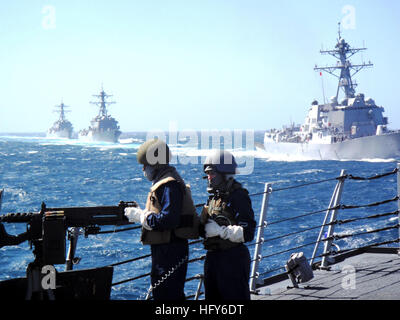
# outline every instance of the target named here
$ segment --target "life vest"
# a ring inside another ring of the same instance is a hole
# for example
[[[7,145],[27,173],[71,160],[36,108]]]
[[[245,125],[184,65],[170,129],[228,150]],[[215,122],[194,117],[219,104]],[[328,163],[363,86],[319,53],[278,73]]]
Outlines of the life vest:
[[[232,185],[228,192],[221,196],[211,198],[208,202],[203,208],[200,218],[201,225],[202,223],[204,226],[208,219],[213,219],[221,226],[237,225],[238,223],[235,217],[235,213],[232,208],[228,206],[226,200],[230,193],[235,190],[241,188],[247,192],[247,189],[242,188],[241,184],[235,181]],[[226,239],[217,236],[215,237],[205,238],[203,242],[205,249],[210,251],[221,250],[225,250],[231,248],[236,247],[240,245],[240,243],[236,243]]]
[[[153,230],[149,230],[142,228],[141,242],[146,245],[170,243],[172,231],[177,237],[185,239],[197,239],[199,236],[199,225],[200,221],[194,205],[191,193],[190,185],[182,183],[184,186],[183,190],[182,211],[180,217],[180,223],[178,227],[172,230],[157,231]],[[162,208],[156,194],[156,190],[162,185],[172,181],[182,181],[178,176],[174,174],[174,171],[169,171],[163,176],[164,177],[152,186],[148,195],[145,209],[159,215]]]

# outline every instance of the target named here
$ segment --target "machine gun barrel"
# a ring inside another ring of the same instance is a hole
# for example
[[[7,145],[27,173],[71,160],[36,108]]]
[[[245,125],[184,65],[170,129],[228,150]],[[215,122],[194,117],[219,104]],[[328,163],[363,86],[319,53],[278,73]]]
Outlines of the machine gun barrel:
[[[127,207],[133,207],[137,206],[137,203],[133,201],[125,202],[121,201],[117,206],[105,206],[83,207],[69,207],[47,208],[43,202],[42,207],[40,212],[14,213],[10,213],[0,216],[0,222],[15,223],[29,223],[35,220],[41,220],[44,218],[49,219],[63,216],[65,219],[65,227],[86,227],[96,225],[122,225],[130,223],[124,214],[124,209]]]
[[[40,215],[40,213],[36,212],[32,212],[34,213],[11,213],[5,214],[0,216],[0,222],[15,223],[26,223],[30,222],[34,215]]]
[[[16,213],[10,213],[0,216],[0,222],[15,223],[26,223],[29,227],[27,232],[23,234],[22,241],[29,240],[35,247],[34,253],[36,262],[40,265],[49,264],[58,264],[65,263],[66,231],[68,227],[81,227],[85,229],[85,236],[98,233],[101,225],[122,225],[130,223],[124,213],[126,207],[136,207],[137,203],[133,201],[127,202],[122,201],[116,206],[76,207],[47,208],[45,203],[42,203],[40,212]],[[9,245],[15,244],[15,241],[9,241],[11,236],[6,233],[3,226],[3,231],[0,230],[0,244]]]
[[[121,225],[130,223],[124,214],[124,209],[129,206],[124,203],[117,206],[82,207],[56,208],[46,208],[45,213],[46,214],[51,212],[56,213],[63,213],[65,217],[65,222],[68,227],[85,227],[95,225]]]

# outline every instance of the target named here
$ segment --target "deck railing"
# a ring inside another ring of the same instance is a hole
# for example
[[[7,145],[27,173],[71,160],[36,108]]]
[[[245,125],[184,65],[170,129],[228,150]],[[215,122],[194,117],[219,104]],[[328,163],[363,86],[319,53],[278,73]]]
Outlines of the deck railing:
[[[396,168],[392,171],[369,177],[360,177],[349,174],[344,170],[341,171],[340,176],[334,178],[337,182],[331,197],[329,205],[326,209],[318,210],[300,215],[261,224],[270,226],[274,224],[285,223],[301,218],[324,212],[326,212],[322,224],[299,229],[289,233],[265,239],[258,236],[256,242],[259,247],[253,258],[253,267],[251,275],[250,286],[251,290],[255,292],[258,283],[261,279],[263,275],[269,274],[284,269],[285,260],[283,260],[281,266],[275,269],[268,270],[262,273],[257,270],[262,260],[279,255],[293,253],[303,249],[309,246],[314,246],[311,258],[307,261],[313,266],[316,259],[323,258],[316,267],[321,268],[326,268],[332,256],[360,248],[351,248],[341,249],[334,241],[347,238],[393,230],[398,230],[394,238],[387,240],[363,244],[361,248],[366,248],[378,246],[394,244],[400,242],[400,201],[399,197],[400,191],[400,163]],[[341,201],[345,180],[369,181],[397,174],[397,194],[392,198],[376,202],[352,205],[341,204]],[[262,246],[271,241],[280,240],[305,232],[320,229],[316,242],[303,243],[300,245],[271,253],[267,255],[261,255]],[[337,226],[361,220],[371,220],[380,218],[382,217],[390,218],[386,226],[377,228],[372,228],[372,226],[367,230],[359,232],[346,233],[334,233]],[[376,207],[397,201],[397,209],[371,215],[359,216],[342,220],[337,219],[340,211],[362,208],[367,208]],[[302,185],[268,191],[269,195],[268,198],[273,197],[274,192],[290,189],[304,187],[311,184],[310,183]],[[323,252],[317,256],[318,247],[323,243]],[[314,183],[321,183],[331,180],[329,179],[312,182]],[[263,203],[268,203],[265,197]],[[392,221],[397,221],[397,223],[392,223]],[[266,216],[265,212],[262,216]],[[323,231],[327,228],[327,232]]]
[[[257,285],[262,283],[264,275],[273,273],[283,269],[288,256],[293,253],[308,247],[314,246],[311,257],[308,261],[311,266],[315,264],[316,259],[322,259],[318,263],[318,267],[325,268],[328,264],[331,256],[348,251],[355,248],[340,249],[334,241],[346,238],[398,229],[397,236],[393,239],[365,244],[362,247],[370,247],[398,243],[400,238],[400,230],[399,226],[400,216],[400,200],[398,195],[400,191],[400,163],[393,171],[369,177],[359,177],[348,174],[345,170],[341,171],[339,176],[282,188],[273,188],[271,183],[266,183],[263,192],[250,194],[251,197],[263,195],[256,236],[255,240],[246,245],[250,248],[254,246],[249,286],[252,292],[256,292]],[[269,221],[267,215],[270,199],[273,199],[274,194],[281,191],[307,187],[311,185],[322,184],[330,181],[337,181],[328,206],[324,208],[281,219]],[[351,180],[364,181],[369,181],[386,177],[397,174],[397,194],[393,198],[371,203],[352,205],[341,204],[341,199],[345,181]],[[346,233],[334,233],[337,226],[360,220],[381,218],[382,217],[396,217],[397,223],[378,228],[360,232]],[[292,222],[299,219],[326,212],[321,225],[303,227],[285,234],[271,234],[264,240],[266,228],[274,225]],[[316,241],[308,242],[266,254],[263,254],[263,246],[273,241],[286,239],[305,232],[320,229]],[[397,209],[382,213],[340,220],[338,218],[340,212],[346,210],[375,207],[397,201]],[[199,281],[195,292],[186,296],[187,299],[198,299],[202,296],[203,274],[196,274],[187,278],[186,281]],[[260,272],[260,267],[265,259],[285,255],[278,267]],[[149,272],[112,283],[112,287],[151,276]],[[144,255],[109,265],[115,267],[124,264],[151,258],[151,254]],[[205,252],[200,249],[201,253],[188,261],[188,264],[205,260]],[[101,231],[100,233],[116,232],[142,228],[141,225],[122,229],[110,231]],[[188,243],[190,249],[203,240],[196,240]],[[71,246],[75,245],[79,234],[75,233],[75,241],[70,240]],[[318,249],[323,243],[323,251],[318,255]],[[152,298],[149,291],[145,299]],[[71,263],[67,269],[72,269]],[[203,203],[196,206],[202,207]]]

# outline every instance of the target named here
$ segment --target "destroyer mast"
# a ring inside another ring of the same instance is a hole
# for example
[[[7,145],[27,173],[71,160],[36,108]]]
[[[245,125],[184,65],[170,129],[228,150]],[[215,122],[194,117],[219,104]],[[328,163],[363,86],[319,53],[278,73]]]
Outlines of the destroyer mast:
[[[356,64],[352,64],[348,59],[358,52],[366,50],[368,48],[351,48],[349,44],[341,37],[340,22],[338,24],[338,36],[337,43],[334,50],[320,50],[320,54],[328,54],[338,59],[336,66],[319,67],[316,65],[314,69],[316,71],[325,71],[334,76],[338,78],[338,85],[336,95],[336,101],[338,98],[340,88],[342,89],[345,95],[345,98],[355,98],[355,90],[357,83],[352,81],[352,77],[362,69],[366,67],[371,67],[374,65],[369,61],[368,63]],[[340,75],[336,75],[335,71],[340,69]],[[353,72],[351,75],[351,70]]]
[[[121,133],[120,128],[117,121],[112,117],[108,114],[107,107],[108,105],[117,103],[114,101],[106,101],[108,97],[112,97],[112,95],[107,95],[104,90],[102,85],[100,94],[92,96],[98,98],[99,101],[90,101],[91,104],[94,104],[99,107],[99,111],[97,116],[91,120],[91,126],[87,129],[81,130],[79,133],[79,138],[82,139],[92,141],[117,142],[119,137]]]
[[[357,83],[352,79],[361,69],[373,66],[372,62],[356,64],[352,64],[349,59],[357,53],[366,50],[366,48],[351,48],[341,35],[339,22],[338,38],[333,50],[320,50],[320,54],[328,54],[337,59],[336,65],[321,67],[315,66],[314,71],[325,71],[339,79],[336,94],[332,96],[329,102],[326,102],[324,92],[324,103],[319,104],[317,100],[313,100],[303,123],[289,128],[284,126],[282,130],[268,130],[264,136],[264,149],[272,156],[318,160],[367,159],[385,159],[400,158],[400,130],[388,130],[388,118],[384,116],[384,108],[377,105],[373,99],[361,93],[356,93]],[[339,100],[340,91],[344,93],[344,98]]]
[[[66,119],[65,114],[65,113],[70,111],[65,110],[65,108],[70,108],[64,104],[62,100],[60,105],[54,106],[57,108],[53,111],[55,112],[59,112],[59,118],[48,131],[47,134],[48,137],[65,138],[71,139],[72,135],[73,129],[71,122]]]
[[[117,102],[113,101],[106,101],[107,98],[112,97],[112,95],[107,95],[104,90],[102,85],[102,87],[101,91],[99,95],[92,95],[92,96],[100,99],[100,101],[90,101],[89,103],[99,106],[99,112],[98,117],[106,117],[108,116],[107,111],[107,105],[114,104]]]

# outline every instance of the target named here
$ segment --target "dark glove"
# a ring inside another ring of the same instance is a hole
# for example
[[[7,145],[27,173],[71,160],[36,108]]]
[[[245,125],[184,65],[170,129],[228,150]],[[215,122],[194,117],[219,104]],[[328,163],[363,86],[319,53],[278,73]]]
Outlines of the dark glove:
[[[7,233],[3,224],[1,222],[0,224],[0,248],[4,246],[17,245],[29,239],[29,231],[21,234],[17,236],[14,236]]]

